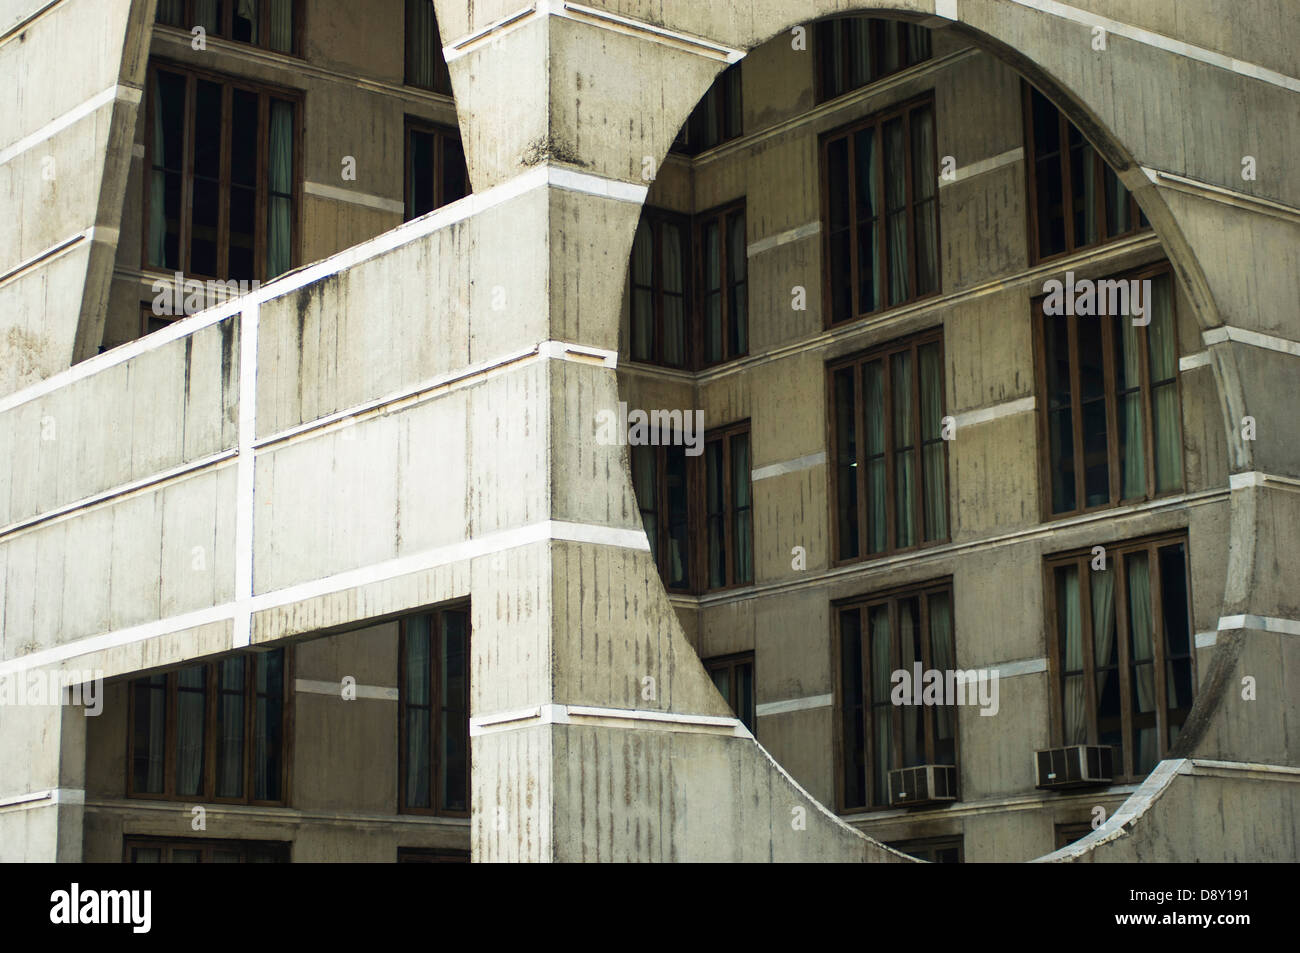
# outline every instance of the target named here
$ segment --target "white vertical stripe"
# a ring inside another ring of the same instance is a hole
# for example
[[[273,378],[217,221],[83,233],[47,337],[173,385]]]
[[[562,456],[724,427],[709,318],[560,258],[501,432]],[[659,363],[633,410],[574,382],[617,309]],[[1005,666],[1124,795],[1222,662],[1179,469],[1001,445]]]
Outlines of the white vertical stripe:
[[[237,648],[249,645],[251,636],[251,603],[253,592],[253,526],[255,506],[254,491],[254,445],[256,420],[257,347],[260,304],[252,300],[243,311],[240,318],[240,364],[236,512],[234,597],[237,607],[235,615],[232,645]]]

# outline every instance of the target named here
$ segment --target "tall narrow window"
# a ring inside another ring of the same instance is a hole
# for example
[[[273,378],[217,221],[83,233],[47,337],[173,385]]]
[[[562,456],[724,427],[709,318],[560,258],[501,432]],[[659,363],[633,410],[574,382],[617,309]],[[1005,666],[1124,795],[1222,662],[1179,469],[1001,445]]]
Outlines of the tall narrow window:
[[[1095,569],[1091,550],[1048,559],[1049,644],[1056,715],[1054,733],[1059,744],[1109,745],[1115,749],[1115,772],[1132,781],[1147,775],[1175,742],[1191,708],[1195,687],[1186,537],[1167,537],[1106,547],[1105,568]]]
[[[828,323],[839,323],[937,293],[940,286],[938,250],[938,214],[933,103],[929,100],[899,107],[829,135],[822,142],[826,239]]]
[[[448,95],[453,92],[435,17],[432,0],[406,0],[405,13],[405,84]]]
[[[399,809],[403,812],[468,817],[469,807],[469,608],[453,608],[410,616],[400,623],[399,724],[401,759],[401,784],[399,790]]]
[[[754,653],[748,652],[703,660],[706,669],[719,692],[748,730],[754,734],[756,723],[754,681]]]
[[[753,583],[753,564],[750,438],[748,423],[713,434],[705,443],[705,468],[704,521],[707,541],[707,589],[715,589]]]
[[[893,704],[893,672],[935,669],[945,673],[956,670],[950,583],[943,582],[875,596],[841,605],[837,611],[837,714],[839,723],[840,801],[843,810],[885,807],[889,804],[888,771],[925,764],[956,765],[956,707],[946,704],[924,705],[915,697],[907,704]]]
[[[673,145],[673,150],[693,156],[742,135],[741,63],[736,63],[721,73],[694,109]]]
[[[155,22],[188,30],[201,26],[208,35],[262,47],[273,51],[291,54],[298,53],[298,30],[301,19],[301,0],[158,0]]]
[[[745,208],[743,203],[696,217],[695,232],[699,276],[697,281],[702,341],[702,365],[713,365],[743,356],[748,352],[748,312]]]
[[[1105,301],[1105,316],[1045,314],[1045,298],[1034,301],[1039,356],[1040,428],[1047,516],[1056,517],[1160,496],[1182,489],[1182,451],[1173,278],[1166,264],[1095,283],[1094,311]]]
[[[690,592],[693,588],[691,495],[689,484],[689,468],[684,446],[678,440],[677,445],[631,447],[634,488],[641,509],[645,531],[650,540],[651,549],[666,587],[673,591]],[[661,438],[665,444],[673,439],[665,433]]]
[[[1030,216],[1030,239],[1031,261],[1036,262],[1097,245],[1150,226],[1134,198],[1115,173],[1073,124],[1041,93],[1026,83],[1023,87]]]
[[[281,650],[235,655],[213,664],[197,665],[132,681],[130,691],[128,762],[128,792],[131,796],[270,804],[284,804],[288,708],[285,651]]]
[[[683,216],[648,208],[643,213],[634,239],[630,277],[631,355],[633,360],[678,367],[686,366],[688,290],[689,221]]]
[[[469,195],[468,173],[459,134],[454,130],[408,117],[406,125],[405,221],[412,219]]]
[[[837,561],[849,561],[943,541],[948,538],[947,452],[942,433],[944,398],[942,341],[940,329],[885,346],[830,366],[834,471],[835,550]]]
[[[297,107],[294,96],[175,66],[152,64],[149,71],[148,130],[145,159],[149,174],[145,197],[144,261],[149,268],[226,281],[268,280],[294,267],[298,185],[295,148]]]
[[[900,21],[857,16],[836,18],[820,22],[816,25],[815,44],[817,59],[818,102],[832,99],[869,84],[880,78],[929,59],[931,55],[930,31],[923,27]]]

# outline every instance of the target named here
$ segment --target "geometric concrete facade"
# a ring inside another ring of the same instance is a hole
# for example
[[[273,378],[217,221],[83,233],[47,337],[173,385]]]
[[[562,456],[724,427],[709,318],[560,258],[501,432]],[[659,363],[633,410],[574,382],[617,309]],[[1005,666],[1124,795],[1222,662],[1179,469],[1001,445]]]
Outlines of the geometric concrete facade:
[[[1293,65],[1300,15],[1269,2],[1215,2],[1207,13],[1128,0],[690,3],[434,0],[456,100],[403,87],[401,2],[312,4],[299,60],[216,41],[197,54],[183,31],[155,26],[155,0],[0,1],[0,189],[11,212],[0,225],[0,677],[55,670],[100,672],[108,681],[101,718],[58,706],[0,706],[0,860],[118,860],[128,836],[191,836],[190,805],[126,798],[127,680],[229,653],[294,646],[287,807],[208,806],[207,837],[293,842],[293,860],[392,860],[398,847],[469,849],[475,861],[663,860],[908,861],[883,844],[961,837],[966,861],[1296,860],[1300,792],[1300,539],[1300,420],[1294,398],[1300,368],[1300,84]],[[145,65],[152,55],[303,91],[297,268],[258,289],[140,338],[138,301],[153,278],[141,265]],[[1043,558],[1175,530],[1187,533],[1198,689],[1192,711],[1169,755],[1142,782],[1069,796],[1035,791],[1031,755],[1051,743]],[[1030,299],[1069,269],[1098,277],[1166,259],[1176,275],[1183,492],[1054,523],[1041,519]],[[843,598],[948,577],[961,666],[1007,669],[1000,717],[959,716],[961,802],[931,811],[837,812],[831,607]],[[848,567],[831,560],[826,362],[936,326],[944,332],[946,410],[958,423],[947,467],[952,535],[944,545]],[[938,156],[954,156],[958,175],[938,188],[940,294],[829,330],[823,320],[819,136],[932,89]],[[702,408],[710,426],[748,419],[752,435],[755,583],[722,593],[670,597],[651,558],[624,448],[595,440],[596,414],[624,400],[634,407]],[[627,266],[643,205],[692,214],[746,197],[751,339],[746,357],[699,373],[628,361]],[[396,618],[424,607],[469,603],[471,802],[468,821],[398,813]],[[1133,192],[1153,230],[1039,265],[1028,254],[1021,76],[1050,97]],[[813,57],[790,42],[801,24],[850,13],[901,18],[934,30],[931,59],[830,103],[814,103]],[[473,195],[402,225],[402,116],[459,123]],[[744,60],[744,135],[690,160],[668,153],[690,112],[728,63]],[[759,741],[735,718],[698,659],[754,651]],[[1088,820],[1097,805],[1107,822],[1055,854],[1054,827]],[[348,676],[376,691],[351,703],[322,688]],[[356,156],[358,180],[339,181],[339,162]],[[807,288],[807,311],[789,309],[793,287]]]

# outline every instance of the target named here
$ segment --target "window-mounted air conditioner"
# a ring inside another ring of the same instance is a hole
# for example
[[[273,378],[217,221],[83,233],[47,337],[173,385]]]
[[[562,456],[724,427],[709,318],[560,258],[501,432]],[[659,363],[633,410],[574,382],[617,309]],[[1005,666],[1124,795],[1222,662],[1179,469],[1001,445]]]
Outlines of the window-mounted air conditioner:
[[[1040,789],[1055,790],[1110,784],[1114,778],[1113,767],[1114,750],[1111,746],[1097,745],[1071,745],[1063,747],[1040,750],[1036,752],[1036,787]]]
[[[957,800],[957,768],[953,765],[922,765],[889,771],[890,806],[901,807],[949,802]]]

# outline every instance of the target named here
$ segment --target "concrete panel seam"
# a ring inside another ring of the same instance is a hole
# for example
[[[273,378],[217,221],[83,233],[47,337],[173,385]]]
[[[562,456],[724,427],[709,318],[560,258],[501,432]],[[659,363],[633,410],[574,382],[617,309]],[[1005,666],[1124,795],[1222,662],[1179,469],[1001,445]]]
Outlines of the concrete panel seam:
[[[0,288],[48,259],[53,259],[59,257],[90,236],[94,229],[88,229],[59,241],[16,265],[8,271],[0,275]]]
[[[294,679],[294,692],[337,697],[342,700],[344,688],[341,681],[329,681],[305,679]],[[399,688],[357,684],[351,687],[357,699],[369,699],[395,702],[399,700]]]
[[[751,481],[755,482],[786,474],[813,468],[826,463],[826,451],[820,451],[795,459],[766,465],[752,470],[751,475]]]
[[[746,253],[746,258],[753,258],[762,253],[787,244],[817,236],[821,231],[821,221],[815,221],[760,239],[747,246]]]
[[[955,422],[958,429],[1010,416],[1031,412],[1036,409],[1036,397],[1029,396],[973,410],[962,412],[954,415]]]
[[[1070,6],[1057,0],[1009,0],[1015,4],[1090,27],[1100,27],[1110,34],[1121,36],[1139,43],[1194,60],[1234,73],[1284,88],[1293,92],[1300,92],[1300,80],[1261,66],[1227,56],[1221,53],[1171,38],[1164,35]]]
[[[1233,631],[1247,629],[1287,635],[1300,635],[1300,621],[1296,620],[1267,617],[1245,614],[1220,617],[1218,624],[1218,632]]]
[[[1290,340],[1238,327],[1224,325],[1202,332],[1202,341],[1209,347],[1226,342],[1240,343],[1263,349],[1271,350],[1300,357],[1300,342]]]
[[[319,198],[353,204],[358,206],[401,215],[405,213],[405,206],[401,201],[311,181],[303,181],[303,193]]]
[[[1230,774],[1235,773],[1244,773],[1277,775],[1289,781],[1300,781],[1300,767],[1285,765],[1250,762],[1232,762],[1209,759],[1193,759],[1191,761],[1192,769],[1189,774],[1216,773]]]
[[[799,711],[812,710],[831,707],[833,703],[833,695],[829,694],[809,696],[759,704],[755,706],[756,715],[760,717]]]
[[[44,142],[83,119],[92,115],[104,106],[120,101],[136,106],[140,101],[143,92],[138,88],[115,84],[98,93],[29,134],[0,150],[0,165],[6,164],[19,155]]]
[[[1001,154],[977,161],[956,169],[952,179],[947,179],[940,176],[938,183],[940,188],[951,186],[968,179],[982,175],[1002,167],[1024,161],[1024,147],[1016,147]]]

